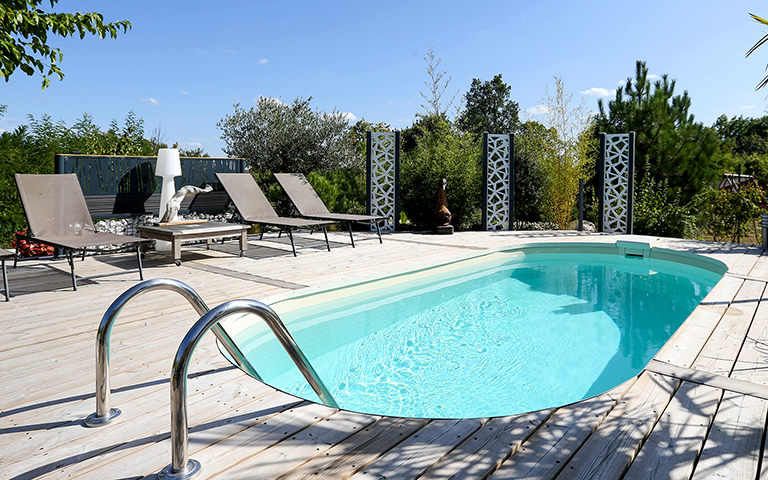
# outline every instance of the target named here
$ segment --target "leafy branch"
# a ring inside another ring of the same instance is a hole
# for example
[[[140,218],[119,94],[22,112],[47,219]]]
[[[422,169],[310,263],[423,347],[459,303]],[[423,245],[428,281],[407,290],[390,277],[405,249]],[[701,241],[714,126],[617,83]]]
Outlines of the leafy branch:
[[[755,50],[767,42],[768,42],[768,34],[766,34],[753,46],[749,50],[746,54],[745,58],[750,56]],[[764,25],[768,25],[768,21],[754,14],[750,13],[750,16],[756,21]],[[756,86],[756,91],[762,88],[768,84],[768,75]],[[768,64],[765,69],[768,70]]]
[[[102,14],[92,12],[62,13],[47,13],[39,8],[44,0],[0,0],[0,75],[7,82],[12,74],[18,69],[30,76],[37,73],[43,77],[42,88],[50,86],[49,76],[57,75],[60,81],[65,76],[57,64],[64,58],[61,49],[51,47],[48,43],[48,33],[63,37],[78,35],[82,39],[88,34],[95,35],[103,39],[108,35],[112,38],[116,38],[121,28],[125,34],[131,27],[130,22],[123,20],[105,25]],[[48,0],[52,8],[60,0]]]

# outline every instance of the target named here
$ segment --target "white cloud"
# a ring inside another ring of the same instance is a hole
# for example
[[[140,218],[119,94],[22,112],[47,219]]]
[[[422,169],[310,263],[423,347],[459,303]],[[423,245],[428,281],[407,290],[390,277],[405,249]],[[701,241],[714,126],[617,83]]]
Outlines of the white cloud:
[[[647,79],[650,80],[661,78],[657,75],[653,74],[649,74],[648,76],[647,74]]]
[[[181,93],[185,95],[188,95],[188,92],[184,90],[180,90]]]
[[[202,148],[202,143],[198,142],[187,142],[187,145],[192,148]]]
[[[359,119],[353,113],[349,112],[343,112],[342,115],[343,118],[350,122],[355,122]]]
[[[626,80],[619,80],[621,81],[617,81],[616,84],[618,86],[622,86],[626,85]]]
[[[7,131],[5,130],[6,129],[0,128],[0,134],[3,133],[4,133]]]
[[[285,104],[280,98],[270,97],[259,96],[259,98],[258,99],[254,99],[254,102],[258,103],[259,101],[263,99],[268,101],[271,103],[278,105],[285,105]]]
[[[540,115],[549,113],[549,110],[547,106],[543,105],[537,105],[539,106],[529,108],[527,109],[527,113],[531,115]]]
[[[264,58],[262,60],[261,58],[258,62],[259,65],[264,65],[268,63],[268,59]]]
[[[160,105],[160,102],[153,98],[149,98],[147,99],[139,99],[140,102],[144,103],[148,103],[154,105]]]
[[[740,108],[744,109],[748,109],[755,108],[755,105],[746,105],[748,106],[743,106]]]
[[[602,97],[606,97],[611,96],[616,94],[616,90],[608,90],[604,88],[598,87],[593,87],[588,90],[583,91],[579,92],[583,95],[595,96]]]

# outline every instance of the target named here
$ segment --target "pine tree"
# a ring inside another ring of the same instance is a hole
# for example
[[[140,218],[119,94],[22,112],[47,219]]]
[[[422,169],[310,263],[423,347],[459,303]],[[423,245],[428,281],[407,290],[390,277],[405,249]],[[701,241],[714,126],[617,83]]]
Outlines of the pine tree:
[[[680,192],[681,198],[685,204],[697,193],[713,182],[721,174],[721,167],[715,159],[720,142],[714,130],[694,121],[694,116],[688,113],[692,102],[686,90],[682,95],[675,95],[676,81],[664,75],[652,84],[648,78],[648,69],[643,61],[637,61],[635,79],[629,78],[625,86],[618,89],[614,100],[609,102],[607,112],[602,100],[598,100],[599,110],[596,123],[598,132],[619,133],[636,132],[636,146],[635,151],[636,171],[640,179],[648,176],[657,182],[667,179],[670,188]]]

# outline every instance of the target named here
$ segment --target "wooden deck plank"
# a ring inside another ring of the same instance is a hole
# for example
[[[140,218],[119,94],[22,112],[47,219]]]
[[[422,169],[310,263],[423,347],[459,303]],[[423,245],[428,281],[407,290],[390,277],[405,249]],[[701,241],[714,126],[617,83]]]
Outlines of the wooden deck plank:
[[[39,457],[41,465],[30,471],[28,467],[30,458],[23,456],[26,446],[13,444],[3,448],[4,465],[0,476],[29,475],[33,473],[37,476],[51,472],[62,472],[68,465],[87,464],[89,460],[112,450],[122,451],[121,445],[132,441],[141,446],[166,438],[170,427],[169,396],[166,391],[140,397],[124,407],[122,418],[116,423],[93,429],[84,427],[81,422],[74,422],[64,427],[38,432],[33,441],[38,447],[33,457]],[[213,375],[222,377],[220,382],[202,377],[190,379],[190,386],[198,395],[191,395],[188,403],[191,418],[200,421],[211,421],[229,409],[216,400],[234,401],[242,389],[243,373],[230,369],[225,369]],[[262,386],[260,390],[252,389],[253,395],[262,396],[274,391],[271,387]]]
[[[752,480],[757,478],[762,443],[766,422],[766,411],[768,411],[768,401],[727,391],[724,395],[716,415],[715,420],[695,469],[692,480],[716,478],[726,478],[730,480]]]
[[[655,356],[657,360],[681,366],[691,367],[709,339],[713,330],[721,320],[726,311],[743,284],[743,280],[733,277],[725,276],[714,288],[688,318],[676,331]]]
[[[606,480],[620,478],[632,462],[646,437],[671,398],[680,381],[645,372],[629,390],[569,462],[558,476],[557,480]]]
[[[235,466],[224,471],[226,478],[234,480],[259,478],[272,479],[292,470],[315,457],[323,454],[334,445],[357,433],[380,418],[373,416],[343,411],[339,411],[275,445],[268,449],[249,457]],[[225,466],[226,462],[216,462]],[[206,473],[213,471],[214,465]]]
[[[699,392],[698,388],[683,384],[663,411],[666,386],[644,391],[634,384],[615,408],[617,394],[599,404],[584,402],[559,409],[530,436],[519,432],[512,418],[455,422],[371,417],[309,404],[288,412],[299,400],[263,386],[269,393],[255,400],[249,396],[252,381],[230,367],[219,355],[212,339],[206,338],[194,356],[196,373],[224,367],[226,371],[189,380],[196,390],[190,397],[191,457],[203,460],[202,478],[378,478],[453,477],[484,478],[503,461],[491,478],[586,478],[586,474],[559,472],[560,465],[590,467],[590,450],[604,456],[593,469],[599,479],[627,469],[622,453],[640,449],[626,477],[648,468],[675,473],[693,467],[686,445],[695,438],[693,419],[703,419]],[[81,427],[78,421],[93,410],[93,353],[97,321],[114,298],[139,281],[134,269],[135,255],[90,257],[76,265],[78,276],[117,274],[83,281],[77,292],[72,292],[66,262],[31,261],[11,273],[24,289],[0,310],[0,372],[17,386],[10,390],[0,381],[0,404],[14,404],[0,411],[0,478],[9,478],[5,466],[30,478],[134,478],[154,475],[170,461],[167,378],[177,336],[186,332],[190,307],[171,293],[139,297],[120,317],[113,333],[113,403],[126,413],[113,435]],[[371,265],[379,265],[378,274],[465,257],[484,250],[530,242],[594,241],[611,244],[617,236],[585,236],[570,232],[458,232],[451,237],[411,234],[386,235],[382,246],[375,237],[361,240],[353,251],[344,232],[337,232],[331,252],[322,251],[316,237],[301,238],[299,256],[293,259],[286,238],[257,242],[252,236],[246,258],[232,256],[233,246],[185,247],[183,265],[175,268],[165,255],[149,255],[145,262],[145,278],[175,278],[191,285],[211,307],[232,298],[263,298],[282,291],[274,283],[318,285],[371,274]],[[768,335],[766,301],[755,306],[758,284],[767,284],[768,260],[761,248],[683,240],[638,237],[656,246],[706,254],[725,261],[732,270],[656,357],[685,373],[711,365],[718,375],[733,370],[724,387],[753,393],[765,388],[761,347]],[[765,425],[764,405],[749,396],[729,413],[721,407],[701,456],[705,472],[696,475],[749,473],[756,476],[753,450],[730,457],[720,452],[717,427]],[[156,325],[164,331],[153,339],[143,338],[142,331]],[[669,456],[663,448],[666,440],[687,453]],[[33,389],[25,389],[23,363]],[[652,409],[665,413],[654,425]],[[28,464],[23,472],[16,457],[24,457]],[[44,347],[36,354],[29,352],[35,343]],[[213,266],[209,269],[192,268],[198,264]],[[598,448],[602,440],[613,447]],[[38,381],[49,376],[56,382]]]
[[[768,342],[768,287],[763,292],[762,296],[758,298],[759,302],[752,324],[746,337],[736,363],[730,377],[768,386],[768,372],[765,367],[768,362],[768,352],[765,347]]]
[[[745,280],[743,284],[735,298],[728,308],[692,367],[694,369],[726,376],[730,375],[747,333],[766,285],[762,282]]]
[[[308,480],[313,479],[333,480],[347,478],[361,469],[383,453],[388,451],[430,422],[426,419],[402,419],[390,417],[385,417],[354,435],[337,443],[321,455],[315,457],[291,471],[279,477],[281,480],[294,479]]]
[[[497,469],[501,463],[516,451],[525,440],[529,438],[550,415],[555,410],[549,409],[516,416],[495,418],[490,420],[470,437],[426,472],[420,479],[471,478],[484,478]]]
[[[657,423],[623,479],[628,480],[687,480],[691,475],[694,463],[702,449],[710,426],[722,394],[722,390],[698,384],[683,382]]]
[[[349,478],[354,479],[373,479],[400,478],[404,479],[417,478],[470,435],[474,434],[485,422],[479,419],[466,419],[464,420],[435,420],[402,442]]]
[[[496,480],[510,480],[514,479],[545,480],[554,478],[583,443],[604,419],[628,389],[636,382],[634,378],[625,383],[591,399],[560,408],[528,439],[522,445],[489,479]]]

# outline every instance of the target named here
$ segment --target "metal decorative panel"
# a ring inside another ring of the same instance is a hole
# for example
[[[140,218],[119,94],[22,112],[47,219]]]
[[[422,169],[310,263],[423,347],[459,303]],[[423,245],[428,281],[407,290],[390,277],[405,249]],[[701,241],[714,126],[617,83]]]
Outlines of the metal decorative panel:
[[[632,233],[633,169],[634,132],[627,134],[601,134],[602,203],[601,210],[602,231],[612,233]]]
[[[512,136],[505,134],[484,134],[484,228],[489,231],[502,230],[509,230],[512,217],[511,207],[512,185]]]
[[[399,155],[398,148],[399,132],[368,132],[368,157],[367,161],[368,175],[368,211],[370,215],[385,216],[390,217],[381,230],[390,231],[395,231],[395,222],[399,214],[397,210],[397,185],[399,173]],[[375,225],[370,228],[375,231]]]

